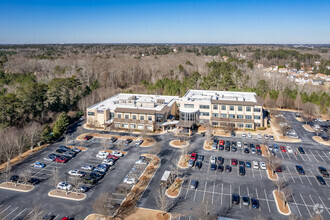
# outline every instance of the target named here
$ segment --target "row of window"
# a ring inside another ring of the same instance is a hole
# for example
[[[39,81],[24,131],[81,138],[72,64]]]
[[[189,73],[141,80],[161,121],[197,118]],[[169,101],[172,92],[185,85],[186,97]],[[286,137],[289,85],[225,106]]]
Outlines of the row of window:
[[[124,117],[126,119],[130,119],[130,115],[129,114],[125,114]],[[141,115],[139,118],[139,120],[145,120],[145,116]],[[132,115],[132,119],[135,120],[137,119],[137,115]],[[147,120],[152,121],[152,116],[147,116]],[[122,118],[122,114],[117,114],[117,118]]]
[[[129,128],[133,129],[144,130],[146,128],[148,130],[152,130],[152,126],[148,125],[144,126],[146,125],[142,125],[138,124],[139,125],[134,124],[122,123],[123,124],[117,123],[115,123],[114,126],[118,128],[122,128],[129,129]]]
[[[254,128],[253,127],[253,124],[247,123],[246,124],[242,123],[237,123],[235,127],[235,123],[234,125],[233,123],[234,127],[241,128],[245,128],[243,127],[250,129]],[[219,127],[219,122],[212,122],[212,125],[216,127]],[[258,127],[258,125],[259,125],[260,128],[260,124],[259,124],[256,124],[256,127]],[[220,126],[222,125],[220,122]]]
[[[230,111],[235,111],[235,107],[237,107],[237,111],[243,111],[243,106],[237,106],[232,105],[228,106]],[[199,109],[210,109],[210,106],[208,105],[199,105]],[[194,104],[184,104],[184,108],[194,108]],[[246,106],[245,109],[246,112],[251,112],[252,108],[251,106]],[[227,110],[227,105],[221,105],[221,110]],[[261,112],[261,108],[253,108],[254,112]],[[220,105],[213,105],[213,110],[218,110],[219,106]]]
[[[229,118],[236,119],[234,118],[240,119],[244,119],[244,115],[236,115],[235,117],[235,114],[225,114],[221,113],[220,116],[220,118]],[[247,119],[252,120],[252,115],[245,115],[245,119]],[[260,120],[259,119],[261,118],[260,115],[254,115],[254,119]],[[219,117],[219,114],[217,113],[212,113],[212,117]]]

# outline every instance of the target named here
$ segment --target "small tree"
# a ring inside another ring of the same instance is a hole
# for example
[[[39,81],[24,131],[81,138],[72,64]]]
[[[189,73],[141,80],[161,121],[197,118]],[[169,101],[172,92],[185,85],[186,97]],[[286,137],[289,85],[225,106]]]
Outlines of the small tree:
[[[26,137],[23,132],[22,132],[19,130],[17,130],[16,135],[16,139],[15,137],[14,142],[20,158],[22,157],[22,154],[26,145],[27,145],[27,141]]]
[[[66,129],[69,124],[69,121],[67,116],[64,112],[60,114],[57,119],[53,127],[53,135],[55,138],[55,139],[60,137]]]
[[[283,180],[279,179],[281,180],[278,180],[274,182],[277,187],[277,191],[279,192],[284,188],[286,187],[287,183]]]
[[[299,110],[301,110],[303,106],[303,104],[300,93],[298,92],[296,99],[294,103],[295,107]]]
[[[59,172],[57,168],[54,168],[52,171],[51,180],[50,178],[51,182],[50,180],[51,183],[55,188],[57,191],[57,186],[60,181],[60,179]]]
[[[287,188],[283,188],[279,193],[280,198],[284,201],[284,203],[283,207],[285,208],[288,202],[290,202],[292,198],[292,193],[291,189]]]
[[[27,141],[29,144],[31,152],[33,151],[33,148],[40,140],[42,130],[42,126],[39,123],[35,122],[31,122],[24,127],[24,131]]]
[[[267,93],[266,97],[264,102],[267,107],[272,108],[275,106],[275,102],[274,99],[271,98],[269,93]]]
[[[100,194],[97,198],[92,205],[93,208],[95,212],[102,215],[107,219],[112,215],[115,210],[115,206],[114,205],[111,201],[110,194],[107,192]]]
[[[71,176],[70,175],[69,182],[72,186],[73,191],[77,192],[76,193],[76,195],[79,195],[79,188],[83,182],[81,178],[79,177]]]
[[[276,101],[277,107],[282,108],[285,106],[285,101],[284,96],[282,92],[283,91],[279,91],[278,97]]]
[[[274,175],[275,173],[277,168],[281,166],[282,165],[282,161],[279,159],[271,155],[270,157],[265,157],[265,161],[266,163],[272,171],[273,173]]]
[[[164,213],[161,214],[164,216],[170,207],[171,206],[171,202],[167,196],[166,193],[166,188],[162,185],[161,185],[156,192],[155,197],[155,201],[158,208],[160,210]]]
[[[26,186],[27,187],[28,182],[29,184],[29,180],[30,180],[32,175],[30,170],[28,169],[26,169],[22,171],[19,175],[19,176],[21,180]]]

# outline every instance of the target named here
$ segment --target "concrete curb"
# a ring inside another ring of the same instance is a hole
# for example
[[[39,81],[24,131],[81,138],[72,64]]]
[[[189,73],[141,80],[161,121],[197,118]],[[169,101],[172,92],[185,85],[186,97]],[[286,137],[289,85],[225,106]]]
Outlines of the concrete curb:
[[[268,179],[273,180],[271,181],[275,181],[279,180],[278,176],[275,172],[276,176],[276,179],[272,179],[269,175],[268,168],[266,168],[266,171]],[[270,172],[272,172],[271,169]]]
[[[276,206],[278,211],[280,214],[288,216],[291,215],[291,210],[289,204],[287,204],[287,206],[289,210],[289,212],[287,213],[283,213],[279,208],[279,207],[276,195],[275,196],[275,191],[276,191],[278,190],[273,190],[273,194],[275,201]]]
[[[182,169],[186,169],[190,167],[187,165],[187,167],[184,167],[180,166],[180,162],[182,157],[182,154],[179,159],[178,166],[178,167]]]
[[[189,143],[188,141],[187,144],[181,146],[177,146],[172,143],[177,140],[173,140],[168,144],[171,146],[175,148],[181,148],[186,147],[190,144]]]
[[[310,126],[310,125],[303,124],[302,126],[304,129],[305,130],[309,132],[314,133],[314,131]]]
[[[174,199],[178,197],[179,197],[180,193],[181,193],[182,185],[184,183],[181,183],[179,191],[177,196],[172,196],[168,195],[167,191],[170,189],[168,189],[164,192],[166,193],[164,194],[170,198]]]
[[[64,199],[68,200],[77,201],[81,201],[85,199],[86,199],[87,195],[84,193],[80,193],[84,195],[84,198],[80,199],[68,198],[70,197],[55,195],[51,195],[52,192],[57,190],[51,190],[50,192],[49,190],[48,196],[51,197]],[[64,190],[60,190],[58,191],[62,191]]]
[[[212,146],[211,149],[207,149],[206,146],[207,145],[206,142],[207,140],[204,141],[203,149],[208,151],[212,151]]]
[[[329,143],[325,142],[321,142],[316,138],[320,136],[313,136],[312,139],[318,143],[326,146],[330,146],[330,141],[327,142]]]
[[[36,187],[32,186],[32,189],[23,190],[21,189],[16,189],[11,187],[7,187],[2,185],[3,183],[0,185],[0,189],[10,190],[12,191],[25,192],[29,192],[31,191]],[[21,185],[26,185],[24,184],[18,184]],[[30,186],[31,188],[31,185],[27,185]],[[4,183],[6,183],[5,181]]]

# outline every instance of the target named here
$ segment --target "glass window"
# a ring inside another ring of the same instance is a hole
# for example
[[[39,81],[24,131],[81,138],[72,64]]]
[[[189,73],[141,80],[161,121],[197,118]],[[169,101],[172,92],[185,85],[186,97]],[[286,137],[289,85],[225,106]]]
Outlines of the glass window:
[[[226,110],[226,105],[222,105],[221,108],[221,110]]]
[[[212,117],[219,117],[219,114],[217,113],[212,113]]]
[[[115,127],[120,127],[120,123],[115,123],[115,125],[114,123]]]
[[[229,118],[235,118],[235,114],[229,114]]]
[[[238,111],[242,111],[243,110],[242,106],[238,106]]]
[[[254,108],[254,112],[261,112],[261,109],[259,108]]]
[[[130,124],[130,128],[135,129],[136,127],[136,125],[134,124]]]
[[[140,130],[143,130],[144,129],[144,125],[139,125],[136,127]]]
[[[121,114],[117,114],[117,118],[121,118],[122,115]]]
[[[110,118],[114,118],[115,117],[115,113],[111,112],[110,113]]]
[[[88,112],[88,116],[95,116],[95,113],[93,112]]]
[[[245,119],[251,120],[252,119],[252,115],[245,115]]]
[[[227,114],[220,114],[220,118],[227,118]]]
[[[129,119],[129,115],[127,114],[125,114],[125,119]]]
[[[207,112],[200,112],[200,115],[203,116],[209,116],[209,113]]]
[[[218,105],[213,105],[213,110],[218,110]]]
[[[234,111],[234,106],[230,106],[230,111]]]
[[[148,125],[147,124],[146,129],[151,131],[152,130],[152,126]]]
[[[256,128],[257,127],[260,127],[261,126],[260,123],[255,123]]]
[[[98,115],[99,114],[103,114],[105,112],[102,110],[97,110]]]
[[[178,107],[180,107],[180,104],[177,104]]]
[[[251,107],[249,106],[247,106],[246,109],[247,112],[251,112]]]
[[[148,116],[148,120],[151,121],[152,120],[152,116]]]
[[[184,108],[194,108],[194,104],[184,104]]]
[[[140,116],[140,120],[144,120],[144,116]]]
[[[128,124],[127,123],[123,123],[122,126],[124,128],[128,128]]]
[[[218,126],[218,122],[212,122],[213,127],[214,126]]]
[[[244,124],[242,123],[237,123],[237,127],[239,128],[243,128],[244,126]]]
[[[199,105],[200,109],[209,109],[209,105],[200,105],[200,107]]]
[[[243,119],[244,118],[243,115],[237,115],[238,120],[239,119]]]
[[[260,115],[254,115],[254,119],[260,119]]]
[[[245,128],[252,128],[252,124],[245,124]]]
[[[136,115],[132,115],[132,119],[136,120],[137,118],[137,116]]]

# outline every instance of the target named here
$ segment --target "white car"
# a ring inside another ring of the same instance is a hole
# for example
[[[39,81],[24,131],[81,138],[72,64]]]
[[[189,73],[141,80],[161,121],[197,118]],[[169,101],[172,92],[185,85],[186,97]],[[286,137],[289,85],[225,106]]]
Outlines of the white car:
[[[61,182],[59,183],[58,183],[57,187],[58,189],[67,190],[71,190],[72,188],[71,184],[65,182]]]
[[[246,133],[242,133],[242,137],[246,137]]]
[[[260,168],[263,170],[266,170],[266,164],[263,162],[258,163],[260,164]]]
[[[269,145],[268,148],[269,151],[273,151],[274,150],[273,146]]]
[[[114,165],[114,161],[111,159],[104,159],[102,162],[102,164],[106,164],[112,166]]]
[[[80,168],[84,170],[89,170],[90,171],[94,169],[95,167],[91,165],[85,165]]]
[[[264,135],[265,139],[268,139],[269,138],[268,134],[266,134]]]
[[[86,173],[82,171],[76,169],[74,170],[70,170],[68,173],[69,175],[82,177],[86,175]]]
[[[127,184],[135,184],[136,182],[135,178],[124,178],[124,181],[123,182]]]
[[[242,147],[242,143],[241,142],[237,142],[237,147],[241,148]]]
[[[291,147],[289,146],[286,147],[288,153],[293,153],[293,151]]]
[[[123,154],[117,151],[112,151],[111,154],[117,157],[122,157],[123,155]]]
[[[257,135],[258,139],[262,139],[263,138],[261,134],[259,134]]]
[[[252,138],[252,137],[251,133],[248,133],[248,138]]]
[[[213,154],[210,158],[210,162],[211,164],[215,164],[216,163],[216,159],[214,155]]]
[[[256,154],[256,152],[255,148],[252,148],[251,151],[252,154]]]
[[[253,168],[255,169],[259,169],[259,165],[257,161],[253,161]]]
[[[108,157],[109,153],[107,152],[103,153],[99,152],[96,156],[97,158],[106,159]]]
[[[143,159],[140,159],[136,161],[135,164],[147,165],[149,163]]]

